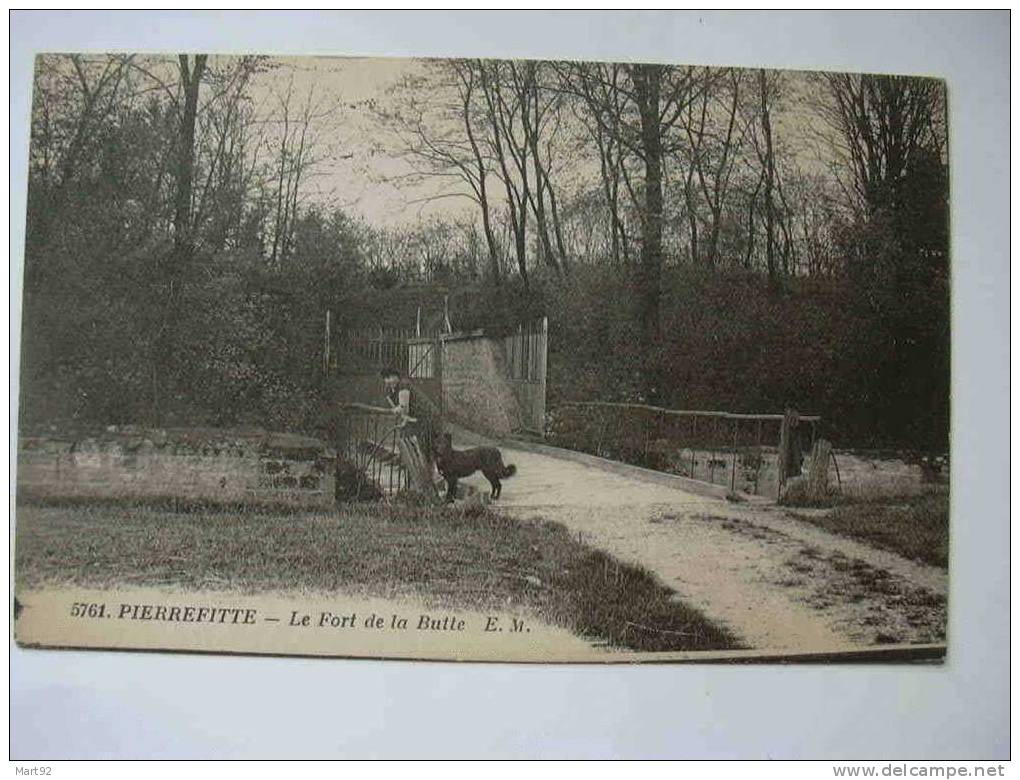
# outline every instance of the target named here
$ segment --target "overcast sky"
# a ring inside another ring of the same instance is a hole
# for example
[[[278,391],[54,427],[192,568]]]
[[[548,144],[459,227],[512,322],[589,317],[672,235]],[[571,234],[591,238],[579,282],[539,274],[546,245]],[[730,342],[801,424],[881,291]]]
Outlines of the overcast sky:
[[[310,95],[321,111],[313,129],[319,160],[314,178],[308,181],[307,200],[341,208],[376,223],[393,225],[419,221],[423,217],[473,211],[472,203],[463,197],[421,203],[423,197],[452,186],[449,181],[413,186],[398,179],[410,170],[407,162],[384,150],[396,148],[396,139],[364,103],[369,100],[385,101],[387,91],[404,77],[421,72],[424,66],[422,60],[387,58],[296,57],[272,59],[279,67],[256,78],[250,91],[265,112],[279,111],[279,97],[293,84],[292,104],[303,105]],[[786,81],[787,105],[772,118],[778,141],[789,146],[799,167],[821,169],[825,165],[808,131],[811,114],[803,100],[807,83],[804,74],[790,71]]]
[[[279,112],[280,98],[292,86],[292,114],[310,100],[317,109],[313,129],[317,161],[314,177],[307,181],[307,202],[318,202],[326,206],[339,206],[352,215],[361,216],[375,223],[396,224],[418,221],[420,207],[408,203],[419,196],[405,185],[392,180],[408,172],[408,167],[399,157],[378,153],[379,144],[388,146],[383,127],[365,104],[369,99],[382,99],[389,88],[406,76],[421,69],[417,61],[408,59],[318,57],[272,58],[280,67],[257,77],[250,90],[262,113]]]

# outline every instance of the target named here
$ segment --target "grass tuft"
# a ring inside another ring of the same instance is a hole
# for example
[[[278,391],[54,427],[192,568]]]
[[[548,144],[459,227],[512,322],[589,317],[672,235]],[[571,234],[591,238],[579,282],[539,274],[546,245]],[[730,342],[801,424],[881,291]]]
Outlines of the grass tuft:
[[[800,519],[826,529],[931,565],[948,568],[949,542],[949,494],[945,489],[918,495],[861,499],[839,504],[829,512],[812,515],[797,515]]]

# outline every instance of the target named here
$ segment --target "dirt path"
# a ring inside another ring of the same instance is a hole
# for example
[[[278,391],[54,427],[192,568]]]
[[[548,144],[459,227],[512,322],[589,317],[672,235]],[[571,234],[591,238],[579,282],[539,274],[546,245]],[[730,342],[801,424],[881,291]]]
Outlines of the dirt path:
[[[719,498],[696,495],[665,480],[651,481],[637,469],[630,474],[618,464],[600,466],[596,459],[552,456],[503,444],[504,459],[517,465],[518,475],[506,481],[499,506],[520,516],[540,516],[561,522],[584,539],[623,560],[649,568],[684,601],[731,630],[752,649],[822,650],[874,644],[939,642],[945,639],[947,578],[944,572],[830,533],[768,504],[733,504]],[[463,482],[487,494],[489,485],[479,473]],[[477,437],[462,432],[454,438],[458,448],[479,443]]]

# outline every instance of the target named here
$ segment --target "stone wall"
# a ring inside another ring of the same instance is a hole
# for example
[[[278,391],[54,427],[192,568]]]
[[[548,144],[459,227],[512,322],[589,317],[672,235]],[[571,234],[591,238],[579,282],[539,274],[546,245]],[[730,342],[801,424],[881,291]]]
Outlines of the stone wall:
[[[335,453],[318,439],[263,431],[187,430],[161,430],[111,427],[100,433],[67,436],[23,437],[19,438],[17,486],[19,496],[30,498],[87,498],[174,499],[228,503],[280,503],[302,507],[333,507]]]
[[[509,380],[502,341],[487,337],[479,331],[469,333],[453,334],[443,337],[442,381],[445,410],[448,418],[476,431],[498,436],[507,435],[521,430],[523,426],[520,405]]]

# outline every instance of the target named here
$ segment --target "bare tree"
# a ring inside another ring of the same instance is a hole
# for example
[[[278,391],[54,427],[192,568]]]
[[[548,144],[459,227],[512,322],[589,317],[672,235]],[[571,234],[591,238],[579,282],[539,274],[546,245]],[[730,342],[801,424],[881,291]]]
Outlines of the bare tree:
[[[620,177],[635,207],[641,228],[640,263],[636,271],[639,294],[639,312],[642,354],[649,356],[660,335],[660,306],[663,259],[664,191],[664,159],[678,149],[680,123],[692,100],[696,98],[703,83],[698,77],[698,69],[690,67],[672,67],[655,64],[622,65],[620,72],[601,68],[583,68],[572,70],[573,79],[566,79],[563,85],[583,99],[591,111],[589,119],[599,124],[601,132],[625,149],[628,156],[640,165],[640,181],[635,181],[625,164],[618,166]],[[644,394],[652,400],[659,394],[658,380],[649,372],[643,378]],[[616,80],[606,84],[607,76]]]
[[[690,102],[684,129],[689,145],[684,151],[688,159],[685,183],[692,258],[702,259],[712,268],[720,262],[720,240],[724,213],[736,164],[749,129],[739,110],[744,91],[745,72],[738,69],[711,70],[706,68],[700,77],[704,81],[698,99]],[[699,250],[699,200],[703,200],[709,212],[707,248],[703,254]]]
[[[96,147],[102,140],[102,129],[134,93],[130,78],[134,58],[129,55],[90,56],[75,54],[71,55],[39,55],[37,62],[32,113],[32,139],[29,162],[34,186],[31,195],[38,207],[32,209],[33,218],[28,225],[28,242],[36,244],[52,234],[51,222],[64,206],[71,189],[83,170],[98,154]]]
[[[609,214],[611,255],[615,264],[630,263],[630,241],[622,211],[620,193],[628,159],[628,146],[620,140],[625,120],[624,113],[625,100],[619,88],[626,66],[618,64],[570,63],[557,65],[562,90],[579,98],[574,103],[576,116],[585,128],[599,155],[599,171],[603,194]]]
[[[265,57],[247,56],[212,63],[207,67],[205,74],[211,93],[199,111],[199,136],[196,140],[197,164],[203,171],[194,206],[194,231],[202,250],[211,253],[219,252],[233,235],[235,239],[244,222],[249,197],[258,200],[260,152],[265,140],[258,129],[253,107],[247,96],[247,89],[253,77],[269,68]]]
[[[534,171],[535,187],[532,193],[531,206],[535,215],[545,261],[558,272],[567,269],[567,257],[555,188],[550,173],[554,157],[553,147],[562,122],[561,113],[561,95],[556,85],[543,83],[543,78],[550,70],[546,62],[526,62],[520,65],[512,63],[512,73],[515,85],[530,108],[521,112],[524,134],[528,141]],[[549,213],[547,218],[546,205],[548,200]],[[552,241],[555,237],[555,249]]]
[[[497,174],[505,187],[508,222],[511,231],[519,274],[527,287],[528,283],[527,242],[527,228],[529,208],[532,197],[529,160],[530,146],[523,129],[525,121],[522,117],[530,114],[531,106],[525,94],[527,87],[519,87],[505,74],[514,63],[475,60],[471,64],[477,71],[486,109],[489,128],[489,140],[491,152],[497,163]]]
[[[274,196],[275,204],[272,226],[273,240],[269,260],[271,266],[279,268],[289,256],[297,214],[301,181],[309,164],[307,157],[308,133],[313,111],[314,90],[309,90],[304,103],[295,116],[292,112],[293,82],[291,78],[285,93],[277,96],[282,126],[278,141]]]
[[[447,180],[454,184],[454,188],[424,195],[419,201],[426,202],[442,198],[468,197],[477,204],[485,237],[491,278],[498,286],[503,275],[490,192],[490,178],[495,164],[488,149],[487,138],[491,127],[481,106],[481,80],[476,67],[469,60],[444,60],[429,63],[426,72],[405,79],[391,91],[391,106],[376,108],[376,114],[395,135],[397,150],[411,166],[411,173],[397,178],[402,181],[418,182]],[[466,193],[459,185],[466,185]]]
[[[823,122],[822,138],[837,154],[831,170],[843,186],[850,205],[859,213],[874,213],[880,209],[900,207],[902,198],[901,186],[911,168],[921,163],[931,154],[941,157],[945,150],[945,94],[943,84],[937,80],[911,77],[861,74],[824,74],[816,77],[825,92],[815,107]]]
[[[791,215],[784,188],[782,172],[783,148],[776,136],[773,118],[778,109],[785,82],[783,73],[760,69],[754,73],[753,100],[748,102],[749,134],[754,156],[748,164],[755,184],[747,200],[747,234],[744,264],[749,268],[753,267],[759,227],[756,218],[760,208],[763,218],[764,268],[772,284],[777,284],[781,275],[790,273],[793,267],[795,247],[791,225]]]
[[[777,275],[775,259],[775,237],[776,207],[775,203],[776,175],[775,155],[772,130],[768,73],[763,68],[757,72],[760,102],[761,144],[756,146],[762,167],[764,182],[764,192],[766,259],[766,268],[770,279],[775,279]]]
[[[173,216],[173,249],[163,263],[161,277],[164,298],[158,334],[153,344],[154,348],[152,385],[153,391],[153,405],[157,423],[162,424],[163,409],[161,393],[173,371],[175,363],[175,341],[181,301],[183,278],[192,262],[194,251],[194,238],[192,217],[193,180],[195,160],[194,143],[200,85],[207,61],[207,54],[195,55],[193,60],[183,53],[179,58],[179,74],[182,97],[178,116],[179,123],[175,153],[174,178],[175,182]]]
[[[35,98],[33,102],[33,142],[29,151],[38,180],[58,187],[72,181],[91,147],[97,140],[97,132],[126,97],[130,88],[128,76],[134,58],[129,55],[105,55],[98,57],[74,54],[65,56],[39,55],[35,84]]]

